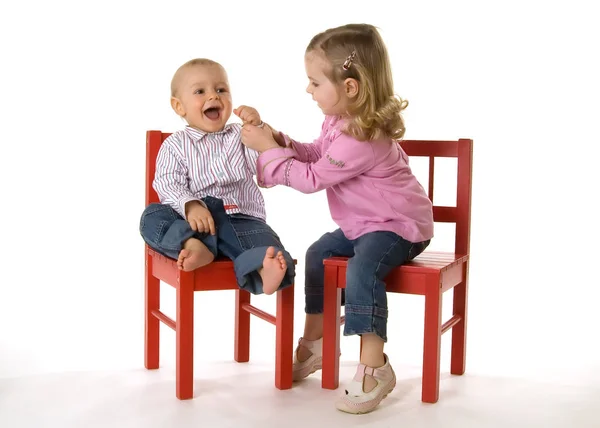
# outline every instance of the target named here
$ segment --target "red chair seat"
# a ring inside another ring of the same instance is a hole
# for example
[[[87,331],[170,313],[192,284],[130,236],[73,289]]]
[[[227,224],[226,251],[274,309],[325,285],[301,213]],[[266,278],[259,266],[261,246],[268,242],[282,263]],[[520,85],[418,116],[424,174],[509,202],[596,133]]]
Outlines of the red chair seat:
[[[413,260],[398,268],[393,270],[386,279],[386,291],[393,292],[420,295],[425,295],[425,290],[426,282],[419,277],[428,274],[440,275],[450,271],[458,277],[451,277],[447,274],[448,287],[451,287],[457,284],[456,280],[460,277],[457,267],[468,260],[468,255],[460,255],[452,253],[436,252],[424,252]],[[347,257],[332,257],[324,261],[325,266],[334,266],[342,268],[338,270],[338,288],[346,288],[346,270]]]

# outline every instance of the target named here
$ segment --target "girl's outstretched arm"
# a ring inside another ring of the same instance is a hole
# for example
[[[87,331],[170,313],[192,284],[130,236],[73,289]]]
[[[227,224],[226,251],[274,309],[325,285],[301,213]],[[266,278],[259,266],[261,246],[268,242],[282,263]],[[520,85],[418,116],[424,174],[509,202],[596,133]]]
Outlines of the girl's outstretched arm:
[[[305,193],[313,193],[335,185],[355,177],[371,169],[374,164],[374,155],[371,143],[360,142],[345,134],[340,134],[317,162],[313,163],[300,161],[295,155],[297,151],[291,148],[274,148],[266,151],[259,156],[257,163],[257,175],[258,183],[264,187],[271,187],[278,184],[288,186]]]
[[[298,142],[292,139],[286,134],[273,130],[273,132],[278,134],[279,139],[276,138],[277,143],[282,147],[291,148],[295,150],[297,154],[296,159],[301,162],[316,163],[322,156],[322,149],[326,131],[329,127],[329,123],[332,119],[331,117],[327,117],[322,124],[322,130],[320,136],[311,143],[304,143]]]
[[[296,151],[295,159],[302,162],[313,163],[317,162],[322,156],[323,141],[326,136],[326,132],[329,128],[331,123],[334,119],[333,117],[326,117],[322,125],[321,135],[311,143],[302,143],[290,138],[287,134],[278,131],[271,127],[272,136],[279,146],[285,148],[290,148]]]

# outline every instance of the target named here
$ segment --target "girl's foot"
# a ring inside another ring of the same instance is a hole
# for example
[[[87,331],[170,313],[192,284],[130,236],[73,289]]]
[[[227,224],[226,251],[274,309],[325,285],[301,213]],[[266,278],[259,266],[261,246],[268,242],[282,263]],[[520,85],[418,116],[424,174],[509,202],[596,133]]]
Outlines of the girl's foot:
[[[374,368],[359,363],[355,376],[342,397],[336,403],[336,409],[349,413],[356,414],[368,413],[375,409],[384,398],[394,389],[396,382],[395,374],[389,362],[387,355],[384,355],[385,359],[385,363],[382,367]]]
[[[322,368],[322,338],[312,341],[307,340],[303,338],[300,338],[295,354],[294,352],[293,373],[293,381],[298,381],[303,379]]]
[[[286,262],[282,252],[280,251],[275,254],[275,247],[269,247],[266,252],[263,262],[263,266],[258,272],[261,277],[263,284],[263,290],[265,294],[269,295],[277,291],[283,279],[287,269],[287,262]]]
[[[187,271],[192,271],[198,268],[206,265],[210,263],[214,260],[214,255],[201,241],[195,238],[190,238],[184,243],[184,247],[179,254],[177,264],[180,270]]]

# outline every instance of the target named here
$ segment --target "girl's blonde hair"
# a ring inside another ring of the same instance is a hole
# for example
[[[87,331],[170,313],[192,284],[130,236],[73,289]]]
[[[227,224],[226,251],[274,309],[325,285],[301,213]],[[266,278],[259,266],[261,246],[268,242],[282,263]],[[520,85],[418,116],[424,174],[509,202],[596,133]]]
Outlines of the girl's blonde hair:
[[[359,83],[358,95],[351,101],[348,113],[352,118],[347,125],[346,132],[361,141],[375,140],[386,137],[394,139],[401,139],[405,132],[404,121],[400,112],[407,107],[408,102],[394,95],[393,81],[387,49],[378,31],[374,26],[366,24],[349,24],[340,27],[329,29],[314,36],[307,48],[306,53],[312,52],[322,54],[330,63],[332,67],[326,74],[333,83],[341,83],[348,78],[356,79]]]

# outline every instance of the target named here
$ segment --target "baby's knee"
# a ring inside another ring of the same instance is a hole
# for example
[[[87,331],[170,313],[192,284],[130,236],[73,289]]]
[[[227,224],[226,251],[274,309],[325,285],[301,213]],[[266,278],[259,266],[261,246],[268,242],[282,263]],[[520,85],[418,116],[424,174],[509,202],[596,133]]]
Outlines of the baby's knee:
[[[144,210],[141,216],[142,223],[144,219],[151,218],[156,219],[154,218],[169,220],[175,220],[179,218],[179,216],[175,210],[168,205],[157,203],[150,203]]]
[[[145,208],[140,218],[139,231],[143,235],[152,231],[159,225],[163,224],[165,222],[171,222],[175,219],[173,215],[178,215],[169,206],[156,203],[152,203]]]

